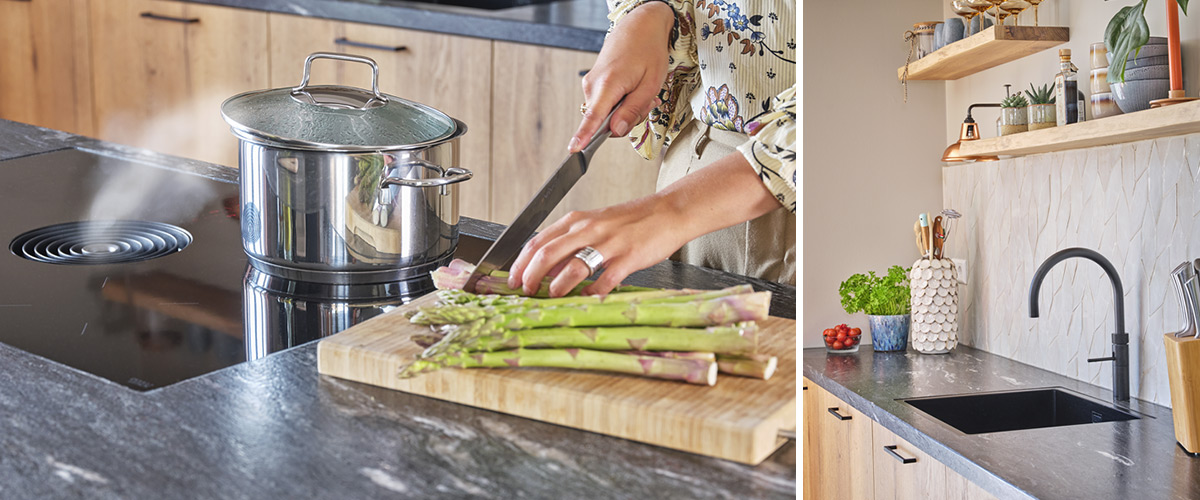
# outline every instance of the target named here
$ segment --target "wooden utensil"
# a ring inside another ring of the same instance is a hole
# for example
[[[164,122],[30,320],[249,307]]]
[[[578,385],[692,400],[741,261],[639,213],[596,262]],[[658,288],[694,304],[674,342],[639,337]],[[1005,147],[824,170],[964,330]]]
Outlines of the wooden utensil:
[[[926,252],[924,240],[919,221],[915,221],[913,227],[917,246],[919,251],[922,256],[924,256]]]
[[[769,381],[721,375],[714,387],[604,373],[551,369],[444,369],[403,380],[397,377],[400,366],[423,350],[410,339],[413,334],[428,333],[428,327],[411,324],[403,314],[432,302],[437,298],[432,294],[320,341],[318,345],[318,369],[320,373],[387,388],[657,445],[749,464],[759,464],[787,440],[779,438],[779,430],[796,428],[797,391],[796,321],[773,317],[759,323],[759,349],[778,357],[778,370]]]
[[[1165,334],[1164,338],[1168,368],[1170,393],[1176,441],[1189,453],[1200,453],[1200,338],[1190,337],[1177,337],[1172,334]]]
[[[935,216],[932,228],[933,244],[932,256],[936,259],[941,259],[945,238],[944,231],[942,225],[942,216]]]
[[[922,234],[921,235],[924,250],[922,254],[925,257],[931,257],[932,253],[932,247],[931,232],[929,226],[929,218],[927,213],[921,213],[919,216],[919,222]]]

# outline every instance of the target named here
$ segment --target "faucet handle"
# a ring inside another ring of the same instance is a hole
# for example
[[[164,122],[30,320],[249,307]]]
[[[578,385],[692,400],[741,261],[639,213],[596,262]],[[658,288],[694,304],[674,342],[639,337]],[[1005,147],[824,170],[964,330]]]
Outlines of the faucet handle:
[[[1097,358],[1088,358],[1087,360],[1089,363],[1094,362],[1113,361],[1117,360],[1116,359],[1115,355],[1111,355],[1107,357]]]

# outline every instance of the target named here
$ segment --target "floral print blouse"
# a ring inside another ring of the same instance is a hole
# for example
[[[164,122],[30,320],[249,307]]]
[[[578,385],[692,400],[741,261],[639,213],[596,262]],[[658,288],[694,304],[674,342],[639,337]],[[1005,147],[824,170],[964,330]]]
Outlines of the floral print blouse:
[[[634,8],[652,1],[661,1],[671,6],[676,15],[676,25],[671,36],[668,75],[659,96],[662,104],[652,110],[647,120],[633,129],[630,138],[636,150],[645,158],[653,158],[675,139],[692,118],[714,128],[748,134],[747,142],[738,148],[781,204],[792,212],[796,211],[796,112],[795,77],[796,21],[794,0],[609,0],[610,19],[615,25]]]

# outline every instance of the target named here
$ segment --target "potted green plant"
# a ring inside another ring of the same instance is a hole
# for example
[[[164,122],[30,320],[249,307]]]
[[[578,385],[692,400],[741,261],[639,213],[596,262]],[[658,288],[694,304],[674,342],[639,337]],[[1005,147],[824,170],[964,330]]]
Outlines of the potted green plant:
[[[1028,131],[1028,125],[1027,108],[1028,102],[1019,92],[1003,99],[1001,103],[1000,131],[1000,135],[1008,135]]]
[[[1053,88],[1051,84],[1047,84],[1041,87],[1034,87],[1031,82],[1030,89],[1024,92],[1029,96],[1028,115],[1028,130],[1037,130],[1056,126],[1055,101],[1053,94]]]
[[[865,275],[856,273],[839,285],[842,309],[851,314],[862,312],[867,315],[872,339],[872,343],[875,351],[901,351],[907,348],[910,319],[910,292],[908,280],[908,270],[897,265],[890,268],[885,276],[878,276],[872,271]]]
[[[1137,3],[1123,8],[1117,12],[1107,25],[1104,34],[1104,40],[1110,61],[1107,79],[1109,83],[1123,83],[1126,64],[1131,54],[1135,57],[1143,46],[1148,42],[1150,37],[1149,28],[1144,14],[1148,0],[1141,0]],[[1181,11],[1187,16],[1188,0],[1176,0]]]

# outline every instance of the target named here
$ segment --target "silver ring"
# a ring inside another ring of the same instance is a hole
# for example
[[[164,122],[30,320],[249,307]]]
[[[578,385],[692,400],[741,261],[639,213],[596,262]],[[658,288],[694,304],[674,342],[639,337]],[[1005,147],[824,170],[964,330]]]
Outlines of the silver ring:
[[[582,261],[589,268],[589,276],[595,273],[599,268],[605,259],[600,252],[590,246],[586,246],[578,251],[574,256]]]

